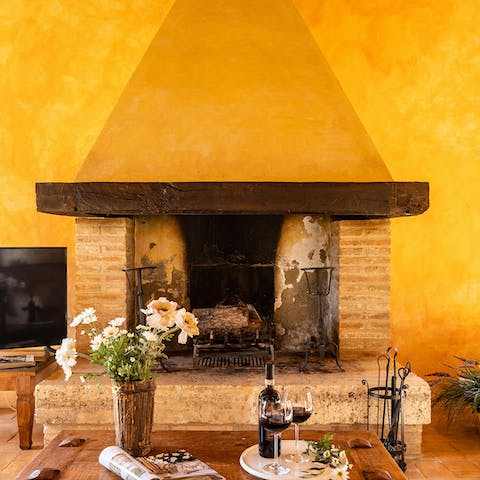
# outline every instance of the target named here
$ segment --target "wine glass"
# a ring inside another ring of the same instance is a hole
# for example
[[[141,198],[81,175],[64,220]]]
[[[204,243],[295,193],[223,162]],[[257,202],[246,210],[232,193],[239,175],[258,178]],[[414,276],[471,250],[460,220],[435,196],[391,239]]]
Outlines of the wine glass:
[[[292,404],[293,416],[292,423],[294,423],[295,431],[295,452],[284,457],[285,460],[291,462],[300,463],[308,461],[309,456],[299,451],[299,424],[306,422],[313,412],[313,404],[311,388],[308,386],[304,386],[300,389],[292,390],[288,392],[288,397]]]
[[[267,430],[273,432],[274,436],[274,461],[264,466],[262,470],[277,475],[282,475],[290,472],[291,468],[287,466],[283,465],[278,462],[278,435],[289,427],[293,418],[293,411],[291,402],[284,396],[278,401],[273,401],[269,399],[262,400],[260,404],[259,417],[260,424]]]

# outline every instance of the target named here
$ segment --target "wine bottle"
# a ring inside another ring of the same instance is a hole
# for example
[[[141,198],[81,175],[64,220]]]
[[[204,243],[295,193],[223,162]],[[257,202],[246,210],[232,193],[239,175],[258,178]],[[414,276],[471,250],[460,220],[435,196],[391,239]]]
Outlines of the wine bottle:
[[[259,407],[258,410],[260,413],[260,406],[261,402],[268,402],[277,403],[281,400],[279,392],[274,387],[274,363],[267,363],[265,366],[265,388],[259,393],[258,402]],[[266,458],[274,458],[274,433],[271,431],[266,429],[260,422],[260,418],[259,417],[258,438],[259,455]],[[278,452],[280,455],[280,440],[279,438]]]

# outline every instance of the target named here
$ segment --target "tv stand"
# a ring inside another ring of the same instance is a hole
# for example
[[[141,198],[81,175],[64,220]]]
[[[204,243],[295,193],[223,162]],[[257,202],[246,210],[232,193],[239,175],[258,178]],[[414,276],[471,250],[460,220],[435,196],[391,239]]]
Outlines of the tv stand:
[[[32,433],[35,409],[35,404],[34,391],[36,385],[55,371],[58,367],[54,357],[50,357],[43,361],[39,362],[34,366],[0,370],[0,391],[16,391],[17,399],[16,403],[17,415],[17,421],[19,436],[20,449],[30,449],[32,444]]]

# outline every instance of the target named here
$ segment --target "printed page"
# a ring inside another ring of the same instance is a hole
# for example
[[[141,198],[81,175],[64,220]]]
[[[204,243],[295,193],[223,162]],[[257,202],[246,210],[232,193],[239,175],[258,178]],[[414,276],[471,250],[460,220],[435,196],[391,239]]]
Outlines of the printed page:
[[[166,479],[184,479],[195,478],[195,480],[227,480],[223,476],[185,450],[179,450],[174,452],[162,453],[145,457],[138,457],[137,460],[151,472],[157,475],[161,480]]]
[[[162,477],[155,475],[133,457],[120,448],[115,446],[111,446],[104,449],[99,456],[99,463],[112,472],[116,474],[123,480],[161,480]]]

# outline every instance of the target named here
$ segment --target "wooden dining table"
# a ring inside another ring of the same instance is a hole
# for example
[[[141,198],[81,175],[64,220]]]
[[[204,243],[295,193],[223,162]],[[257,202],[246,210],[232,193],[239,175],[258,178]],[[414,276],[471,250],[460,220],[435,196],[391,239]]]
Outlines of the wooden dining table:
[[[58,480],[109,480],[120,479],[117,475],[109,471],[98,462],[99,453],[106,447],[115,444],[115,436],[113,431],[103,430],[63,430],[17,475],[16,480],[26,480],[35,470],[46,469],[56,469],[60,471]],[[229,480],[251,480],[258,478],[243,469],[239,460],[242,453],[248,448],[257,443],[257,431],[154,431],[152,435],[152,453],[158,453],[185,449]],[[374,433],[366,430],[334,432],[334,442],[336,446],[347,451],[347,455],[353,466],[349,472],[351,480],[407,480],[405,476]],[[305,440],[319,440],[326,432],[307,430],[302,433]],[[85,439],[81,446],[58,446],[64,439]],[[283,434],[285,438],[293,438],[289,430]]]

